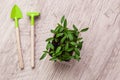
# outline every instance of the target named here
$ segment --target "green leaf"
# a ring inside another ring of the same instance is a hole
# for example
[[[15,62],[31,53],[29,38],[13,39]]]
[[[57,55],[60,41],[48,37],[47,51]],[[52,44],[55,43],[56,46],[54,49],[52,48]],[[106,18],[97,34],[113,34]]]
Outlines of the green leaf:
[[[44,59],[46,57],[47,53],[48,52],[43,52],[45,53],[41,56],[40,60]]]
[[[80,37],[82,38],[78,38],[77,41],[80,41],[84,38]]]
[[[61,46],[60,46],[56,49],[56,53],[60,52],[61,48]]]
[[[49,38],[45,41],[49,42],[55,39],[52,37],[50,38]]]
[[[65,35],[61,40],[60,42],[63,43],[65,41],[66,37]]]
[[[80,55],[80,52],[78,48],[75,48],[75,54]]]
[[[63,32],[64,30],[64,28],[62,26],[59,31],[59,32]]]
[[[53,54],[54,52],[55,51],[50,51],[49,54]]]
[[[75,46],[77,44],[74,42],[70,42],[71,45]]]
[[[67,50],[69,47],[69,43],[67,42],[65,46],[65,50]]]
[[[68,35],[65,31],[64,34],[67,39],[68,37]]]
[[[57,27],[62,28],[63,28],[61,24],[60,25],[58,22]]]
[[[54,48],[53,44],[50,44],[50,48],[54,50]]]
[[[55,42],[58,42],[58,40],[59,39],[55,38]]]
[[[47,51],[42,51],[45,53],[50,53]]]
[[[67,27],[67,20],[65,19],[64,23],[64,27]]]
[[[67,49],[68,52],[70,52],[74,50],[74,48],[71,48]]]
[[[57,25],[59,26],[56,27],[62,27],[62,25],[58,23]]]
[[[73,30],[67,30],[67,34],[68,33],[74,34],[76,32]]]
[[[57,58],[55,57],[53,57],[49,60],[53,61],[57,61]]]
[[[62,51],[61,51],[57,53],[56,52],[55,56],[58,56],[62,54]]]
[[[90,28],[85,28],[80,31],[80,32],[84,32],[88,30]]]
[[[78,48],[81,50],[82,49],[83,41],[78,43]]]
[[[54,51],[54,47],[53,44],[48,42],[47,46],[46,47],[47,51],[49,49],[53,49]]]
[[[61,24],[64,22],[65,18],[65,17],[64,15],[61,19]]]
[[[51,30],[52,33],[56,33],[55,30]]]
[[[56,26],[55,33],[58,33],[60,28],[59,25],[57,28]]]
[[[46,48],[47,50],[50,49],[50,43],[48,41]]]
[[[71,58],[71,57],[70,53],[67,53],[67,52],[62,56],[62,60],[70,60]]]
[[[64,33],[59,33],[55,36],[58,37],[63,36]]]
[[[77,30],[75,34],[77,37],[79,36],[79,32]]]
[[[77,27],[73,24],[73,27],[75,31],[78,31]]]
[[[70,33],[68,33],[68,37],[70,40],[71,42],[74,38],[73,35]]]
[[[80,56],[76,54],[74,55],[74,59],[75,59],[79,61],[80,60]]]

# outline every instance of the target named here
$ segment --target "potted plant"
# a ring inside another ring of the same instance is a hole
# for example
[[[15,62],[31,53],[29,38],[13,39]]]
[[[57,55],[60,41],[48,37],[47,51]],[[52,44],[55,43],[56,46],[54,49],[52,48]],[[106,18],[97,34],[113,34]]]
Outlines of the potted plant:
[[[79,34],[82,32],[84,32],[88,30],[88,28],[81,29],[80,32],[77,27],[73,24],[73,29],[71,29],[67,28],[67,20],[64,15],[61,19],[60,23],[58,23],[57,27],[53,30],[50,31],[54,34],[54,36],[49,38],[46,40],[47,44],[46,49],[41,57],[40,60],[44,59],[48,53],[51,57],[50,60],[53,61],[71,61],[69,60],[74,59],[78,61],[79,61],[81,57],[80,56],[80,50],[82,49],[83,41],[81,35],[79,38]]]

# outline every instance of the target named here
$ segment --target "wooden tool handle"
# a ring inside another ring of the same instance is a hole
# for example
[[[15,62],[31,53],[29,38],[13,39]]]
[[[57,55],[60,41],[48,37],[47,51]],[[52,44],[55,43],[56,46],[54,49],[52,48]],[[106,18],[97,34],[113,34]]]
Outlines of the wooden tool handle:
[[[23,58],[22,54],[21,47],[20,37],[19,28],[16,28],[16,33],[17,41],[18,51],[18,55],[19,65],[20,69],[23,69],[24,67]]]
[[[34,68],[35,66],[35,60],[34,47],[34,26],[31,26],[31,67]]]

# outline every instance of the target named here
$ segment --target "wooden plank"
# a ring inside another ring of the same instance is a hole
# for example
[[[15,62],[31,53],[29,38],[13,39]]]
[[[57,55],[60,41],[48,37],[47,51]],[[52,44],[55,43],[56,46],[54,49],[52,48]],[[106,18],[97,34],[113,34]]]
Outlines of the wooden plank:
[[[120,80],[120,35],[120,14],[119,16],[120,10],[120,0],[28,0],[1,0],[0,7],[0,37],[1,35],[0,42],[0,80]],[[40,56],[42,55],[42,51],[45,50],[46,43],[45,40],[53,34],[50,33],[50,29],[56,28],[55,27],[57,23],[64,14],[67,18],[69,23],[68,24],[68,28],[73,28],[71,26],[73,23],[77,25],[79,29],[83,28],[87,26],[90,28],[88,32],[81,34],[84,38],[84,45],[82,50],[81,53],[82,58],[80,62],[73,61],[70,63],[66,63],[68,64],[50,62],[49,60],[49,56],[45,59],[43,61],[39,61]],[[18,60],[16,42],[14,23],[10,18],[10,13],[11,9],[14,4],[17,4],[21,9],[23,13],[24,17],[24,18],[19,21],[20,23],[20,31],[22,42],[21,41],[23,51],[23,55],[25,66],[24,70],[20,71],[18,64]],[[35,62],[36,64],[35,69],[31,69],[30,60],[30,26],[30,21],[28,17],[26,15],[27,11],[36,11],[41,12],[41,16],[36,20],[35,37],[35,45]]]

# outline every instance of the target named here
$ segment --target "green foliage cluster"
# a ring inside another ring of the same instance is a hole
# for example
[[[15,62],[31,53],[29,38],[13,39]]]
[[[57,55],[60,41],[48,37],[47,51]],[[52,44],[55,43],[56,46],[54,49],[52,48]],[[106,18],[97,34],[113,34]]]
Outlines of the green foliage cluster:
[[[68,61],[72,59],[75,59],[79,61],[81,57],[80,56],[80,51],[82,48],[83,42],[82,37],[79,37],[80,32],[84,32],[88,30],[88,28],[85,28],[79,31],[77,27],[74,25],[73,24],[73,29],[68,29],[67,26],[67,20],[64,15],[61,19],[60,23],[58,23],[57,28],[56,26],[55,30],[51,30],[51,31],[54,35],[54,36],[49,38],[46,40],[47,44],[46,49],[40,59],[40,60],[46,57],[47,53],[48,54],[52,57],[51,58],[50,60],[55,61],[59,60],[60,61]]]

